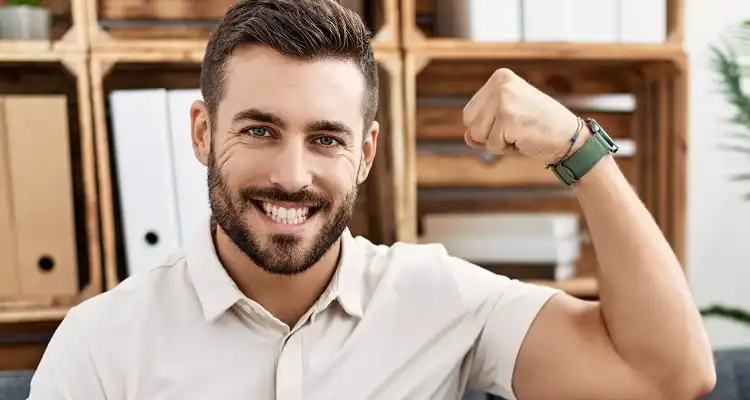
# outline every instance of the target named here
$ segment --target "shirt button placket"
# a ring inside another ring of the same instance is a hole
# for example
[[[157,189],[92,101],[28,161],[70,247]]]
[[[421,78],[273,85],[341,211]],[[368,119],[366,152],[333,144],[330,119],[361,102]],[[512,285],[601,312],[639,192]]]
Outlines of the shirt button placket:
[[[302,400],[303,371],[302,354],[302,340],[299,332],[291,332],[282,342],[279,354],[276,377],[276,400]]]

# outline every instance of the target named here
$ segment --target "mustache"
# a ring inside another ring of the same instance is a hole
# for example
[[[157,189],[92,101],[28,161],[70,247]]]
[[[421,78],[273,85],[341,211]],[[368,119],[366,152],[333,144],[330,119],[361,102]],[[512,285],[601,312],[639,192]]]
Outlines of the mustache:
[[[254,187],[252,188],[245,188],[241,190],[239,194],[244,201],[248,201],[286,202],[302,204],[309,207],[321,208],[321,209],[330,207],[333,202],[330,197],[316,193],[315,191],[308,189],[304,189],[294,192],[290,192],[278,187]]]

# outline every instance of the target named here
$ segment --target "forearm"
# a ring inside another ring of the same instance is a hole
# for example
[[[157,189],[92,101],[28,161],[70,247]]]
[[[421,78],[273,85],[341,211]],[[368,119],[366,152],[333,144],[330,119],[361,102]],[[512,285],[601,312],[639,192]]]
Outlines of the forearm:
[[[658,385],[673,385],[678,388],[687,387],[679,379],[690,379],[709,385],[713,370],[710,346],[679,261],[656,223],[621,172],[612,156],[607,156],[598,163],[574,188],[584,213],[597,256],[601,312],[613,345],[624,361],[634,369]]]

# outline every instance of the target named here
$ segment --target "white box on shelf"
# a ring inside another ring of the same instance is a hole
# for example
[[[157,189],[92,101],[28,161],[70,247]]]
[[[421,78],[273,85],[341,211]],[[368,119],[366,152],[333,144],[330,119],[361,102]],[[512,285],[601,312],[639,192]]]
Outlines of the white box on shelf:
[[[571,1],[571,9],[574,10],[572,20],[571,34],[570,41],[580,43],[614,43],[618,42],[620,33],[619,28],[619,22],[620,0],[568,0]]]
[[[625,43],[655,44],[664,43],[667,37],[667,0],[619,0],[620,30],[620,42]]]
[[[522,22],[523,40],[527,42],[569,42],[574,39],[575,25],[578,13],[583,12],[573,8],[575,0],[523,0],[522,5]]]
[[[555,265],[555,280],[564,280],[570,278],[574,271],[574,264],[580,257],[581,239],[580,235],[572,235],[558,238],[539,236],[480,236],[449,236],[439,237],[423,236],[418,241],[425,244],[438,243],[444,246],[449,255],[479,264],[488,263],[494,264],[505,263],[539,265]]]
[[[489,236],[502,236],[563,237],[575,234],[579,231],[580,216],[575,213],[443,213],[439,214],[428,214],[423,217],[422,223],[424,234],[434,237],[459,236],[457,237],[486,235]]]
[[[437,0],[436,34],[440,37],[460,38],[480,42],[516,42],[522,40],[521,23],[521,0]]]
[[[479,213],[477,214],[448,214],[428,215],[423,218],[424,233],[419,239],[420,244],[438,243],[443,245],[450,255],[476,263],[548,264],[555,265],[555,279],[566,280],[573,276],[575,262],[580,258],[581,238],[579,227],[579,215],[572,213]]]

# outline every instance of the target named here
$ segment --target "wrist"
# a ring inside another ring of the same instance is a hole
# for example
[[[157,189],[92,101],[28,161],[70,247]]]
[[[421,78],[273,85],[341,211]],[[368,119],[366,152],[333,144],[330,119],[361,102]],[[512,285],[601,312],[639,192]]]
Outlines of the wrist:
[[[555,174],[564,185],[569,186],[579,183],[580,180],[590,174],[595,167],[599,171],[603,169],[606,171],[612,169],[609,167],[601,167],[597,168],[605,158],[612,162],[615,169],[619,170],[611,155],[617,152],[618,148],[603,128],[594,119],[588,119],[583,126],[579,123],[579,130],[574,137],[569,154],[563,158],[556,164],[547,167],[552,168]],[[597,175],[602,173],[597,171]],[[605,164],[609,161],[604,161]]]
[[[602,183],[607,182],[611,182],[613,178],[617,177],[618,175],[624,177],[617,163],[613,154],[607,154],[600,159],[591,169],[588,173],[581,177],[577,183],[573,185],[574,188],[585,191],[589,188],[601,186]]]
[[[593,133],[588,125],[584,122],[580,133],[577,140],[574,144],[571,150],[571,155],[577,151],[589,140],[593,138]]]

